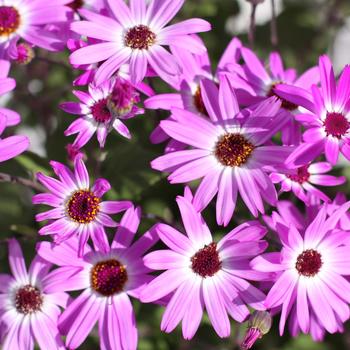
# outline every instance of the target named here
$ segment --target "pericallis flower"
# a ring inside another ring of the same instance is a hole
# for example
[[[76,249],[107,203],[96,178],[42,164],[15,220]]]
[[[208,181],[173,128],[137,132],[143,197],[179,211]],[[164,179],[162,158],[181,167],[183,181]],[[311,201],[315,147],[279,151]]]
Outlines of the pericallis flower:
[[[146,273],[150,272],[145,266],[141,256],[155,244],[158,238],[154,231],[150,229],[136,241],[132,243],[140,222],[141,212],[139,208],[130,207],[125,213],[116,232],[112,243],[105,252],[91,249],[89,245],[85,246],[83,255],[79,258],[76,254],[78,243],[74,237],[59,245],[46,242],[40,243],[38,249],[39,256],[61,267],[56,270],[56,280],[51,287],[58,291],[72,291],[83,290],[79,296],[70,304],[60,318],[59,328],[66,337],[66,344],[69,349],[76,349],[82,344],[98,321],[100,348],[106,350],[137,350],[137,327],[130,297],[139,299],[139,294],[152,277]]]
[[[50,192],[35,195],[32,200],[34,204],[42,204],[54,207],[53,209],[36,215],[36,220],[39,221],[49,220],[49,223],[39,230],[39,234],[44,235],[54,235],[54,240],[58,244],[75,235],[79,238],[79,255],[81,255],[84,247],[90,236],[95,245],[105,252],[108,247],[108,242],[104,227],[116,227],[117,223],[108,214],[115,214],[125,210],[132,205],[130,201],[102,201],[102,196],[110,189],[110,185],[108,181],[101,178],[96,180],[94,184],[90,187],[90,183],[89,176],[81,155],[76,155],[74,165],[74,173],[67,167],[59,162],[51,161],[50,163],[59,180],[47,176],[41,173],[36,174],[38,181],[44,185]]]
[[[65,132],[66,136],[78,133],[73,145],[79,148],[83,147],[96,132],[100,147],[104,147],[108,133],[113,129],[123,136],[129,138],[131,137],[130,132],[122,120],[131,118],[138,114],[141,114],[145,111],[135,105],[140,101],[139,94],[130,82],[120,77],[113,77],[97,87],[92,84],[89,85],[88,93],[75,90],[73,92],[80,102],[64,102],[59,107],[68,113],[82,116],[70,125]]]
[[[103,41],[80,49],[71,54],[70,59],[71,64],[87,64],[103,62],[98,68],[96,74],[96,82],[98,86],[114,74],[122,64],[126,63],[130,64],[131,81],[135,83],[142,81],[146,74],[148,64],[161,77],[166,80],[168,76],[173,76],[180,73],[179,67],[175,59],[163,46],[172,44],[183,48],[191,52],[200,53],[206,50],[204,46],[187,34],[209,31],[211,27],[209,23],[201,19],[191,19],[165,27],[168,22],[172,20],[183,4],[185,0],[154,0],[147,6],[145,1],[131,0],[129,6],[122,0],[106,0],[110,10],[110,17],[100,15],[87,10],[80,10],[80,14],[88,21],[83,21],[72,23],[71,28],[75,33]]]
[[[310,333],[315,340],[322,340],[325,330],[331,333],[342,331],[344,322],[349,319],[350,284],[346,277],[350,275],[349,242],[349,236],[350,232],[339,229],[338,225],[340,220],[348,211],[350,207],[350,202],[347,202],[329,216],[327,212],[327,203],[322,206],[318,214],[312,222],[297,229],[289,219],[285,225],[282,221],[276,224],[277,234],[283,246],[281,252],[275,252],[264,254],[252,260],[251,265],[255,270],[262,272],[276,272],[278,276],[268,294],[265,303],[266,307],[270,309],[280,307],[282,311],[279,328],[282,336],[287,318],[290,317],[290,332],[294,337],[301,331],[306,334]]]
[[[166,332],[171,332],[182,320],[182,331],[185,339],[192,339],[199,326],[205,309],[216,332],[221,337],[226,337],[230,335],[230,324],[228,314],[239,322],[243,322],[249,314],[246,304],[258,309],[264,309],[261,304],[265,298],[264,294],[247,280],[262,280],[270,278],[262,273],[257,274],[248,267],[250,259],[262,253],[267,247],[267,243],[263,239],[267,229],[255,221],[247,222],[235,228],[218,241],[213,240],[212,234],[201,216],[194,207],[188,197],[177,197],[177,203],[179,207],[186,235],[165,224],[156,224],[155,229],[161,239],[168,249],[155,251],[150,253],[144,257],[145,265],[153,270],[166,270],[151,281],[141,293],[141,302],[155,302],[170,294],[170,300],[162,317],[161,329]]]
[[[240,111],[235,94],[226,76],[222,76],[219,89],[213,84],[208,92],[203,83],[203,101],[210,118],[204,118],[188,111],[177,108],[172,109],[173,119],[160,122],[161,128],[171,137],[192,147],[191,149],[177,151],[166,154],[152,161],[151,165],[154,169],[171,172],[169,179],[171,183],[184,183],[198,179],[203,178],[194,197],[194,204],[199,211],[205,208],[217,193],[216,212],[217,222],[224,225],[228,224],[234,212],[238,191],[249,209],[254,216],[264,212],[263,199],[272,205],[276,204],[277,194],[273,184],[268,175],[272,169],[283,165],[285,158],[292,152],[290,147],[276,145],[270,142],[272,137],[286,122],[285,111],[280,109],[281,103],[273,96],[250,111],[246,110]]]
[[[291,103],[277,95],[275,91],[277,85],[283,83],[307,89],[313,84],[317,84],[320,79],[318,67],[312,67],[298,77],[295,69],[290,68],[286,69],[283,64],[282,58],[278,52],[272,52],[265,66],[253,51],[248,48],[242,46],[240,49],[241,56],[244,61],[244,65],[239,65],[234,62],[226,66],[232,85],[236,90],[238,101],[242,104],[247,106],[261,101],[272,96],[276,96],[280,98],[282,103],[281,107],[290,112],[286,117],[288,121],[282,131],[282,139],[285,144],[296,145],[300,144],[300,123],[295,120],[294,114],[299,113],[298,105]]]
[[[17,156],[27,150],[29,146],[29,139],[25,136],[17,135],[4,138],[0,138],[0,162],[2,162]],[[15,80],[7,77],[10,67],[10,63],[4,60],[0,60],[0,96],[11,91],[15,88],[16,84]],[[20,115],[16,112],[12,110],[2,107],[0,107],[0,136],[8,126],[13,126],[19,124],[20,120]]]
[[[321,154],[325,154],[327,160],[333,165],[337,163],[338,157],[340,151],[350,161],[350,86],[349,82],[350,78],[350,66],[346,66],[341,74],[337,85],[335,78],[331,62],[327,55],[322,55],[319,60],[319,66],[321,81],[321,86],[320,88],[315,85],[311,86],[311,91],[298,87],[286,85],[278,85],[275,90],[276,94],[291,102],[299,105],[305,108],[306,112],[298,116],[298,120],[305,126],[306,130],[303,135],[303,141],[287,159],[286,164],[290,167],[295,167],[302,166],[313,160]]]
[[[310,202],[310,195],[318,198],[329,203],[330,200],[328,196],[313,185],[330,186],[335,186],[340,185],[346,182],[346,178],[343,176],[338,177],[330,175],[324,175],[324,173],[329,172],[332,168],[331,164],[324,162],[315,162],[295,169],[289,170],[284,173],[271,173],[270,177],[273,183],[280,183],[281,187],[280,192],[288,192],[292,191],[296,197],[297,197],[302,201],[307,204]]]
[[[48,31],[42,27],[48,24],[66,21],[71,11],[65,4],[69,4],[70,0],[37,0],[33,1],[21,0],[0,0],[0,52],[6,50],[12,40],[16,40],[20,37],[29,43],[48,50],[54,51],[61,48],[60,41]]]
[[[170,111],[174,107],[180,108],[208,117],[208,113],[203,102],[201,83],[206,84],[208,90],[218,79],[219,72],[225,71],[226,66],[235,62],[240,58],[238,54],[241,43],[237,38],[233,38],[225,50],[218,64],[215,75],[212,74],[210,60],[207,52],[197,55],[175,46],[170,46],[172,52],[182,68],[182,74],[172,83],[168,82],[170,86],[178,92],[174,93],[168,93],[155,95],[147,99],[144,103],[145,107],[149,109],[162,109]],[[160,143],[170,138],[158,125],[152,133],[150,138],[153,143]],[[186,145],[176,140],[171,139],[166,148],[165,152],[183,149]],[[194,37],[199,41],[202,40],[197,36]]]
[[[9,262],[12,275],[0,274],[0,322],[3,334],[0,334],[1,350],[33,350],[35,341],[41,349],[60,350],[64,350],[64,346],[57,326],[59,317],[61,313],[61,308],[65,308],[70,296],[63,291],[56,292],[50,287],[55,280],[55,271],[49,273],[51,265],[38,256],[34,258],[28,271],[27,271],[21,248],[15,238],[9,241]]]

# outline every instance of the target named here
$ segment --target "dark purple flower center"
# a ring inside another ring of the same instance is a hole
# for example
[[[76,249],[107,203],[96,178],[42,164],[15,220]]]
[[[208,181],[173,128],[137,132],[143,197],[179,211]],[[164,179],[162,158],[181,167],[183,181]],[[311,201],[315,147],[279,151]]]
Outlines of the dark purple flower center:
[[[8,36],[13,33],[17,30],[20,24],[20,16],[18,12],[14,7],[10,6],[0,6],[0,36]]]
[[[310,174],[308,171],[308,166],[304,166],[297,169],[297,173],[295,174],[288,174],[287,177],[293,181],[298,183],[301,184],[309,180]]]
[[[220,138],[216,144],[215,155],[219,162],[224,165],[233,167],[235,166],[239,166],[247,162],[253,151],[255,146],[251,143],[243,136],[239,134],[233,133],[229,133],[224,135]]]
[[[192,266],[192,270],[197,274],[204,278],[210,276],[212,276],[220,270],[222,265],[217,250],[217,243],[213,242],[201,249],[191,258]]]
[[[106,98],[103,99],[98,101],[89,109],[91,109],[91,113],[96,122],[100,123],[104,123],[109,122],[112,117],[110,111],[108,107],[108,102]]]
[[[322,262],[321,254],[317,252],[318,251],[311,249],[309,249],[304,251],[297,257],[297,261],[295,266],[299,274],[308,277],[313,277],[319,272],[321,267],[323,263]]]
[[[94,195],[94,193],[88,190],[80,190],[73,193],[67,204],[67,212],[70,218],[79,223],[85,224],[90,222],[94,220],[97,215],[99,211],[100,198]]]
[[[201,90],[200,86],[198,86],[193,96],[193,98],[194,104],[197,110],[201,113],[207,116],[208,116],[208,113],[204,104],[201,92]]]
[[[275,91],[276,86],[279,84],[284,83],[282,82],[276,82],[271,85],[269,90],[267,94],[268,97],[276,96],[281,102],[282,103],[281,107],[287,110],[292,111],[298,108],[298,105],[296,105],[277,95]]]
[[[346,134],[350,126],[350,124],[344,115],[340,113],[332,112],[327,112],[327,114],[326,118],[323,123],[325,131],[328,137],[330,135],[339,139]]]
[[[82,8],[84,4],[84,0],[75,0],[73,1],[66,6],[68,6],[74,10],[76,11],[81,8]]]
[[[15,305],[18,312],[24,314],[28,314],[33,313],[37,311],[40,311],[43,303],[43,298],[39,289],[33,286],[28,284],[18,289],[15,295]]]
[[[114,294],[118,293],[122,291],[128,279],[127,271],[125,266],[121,264],[118,260],[114,259],[103,261],[95,264],[91,271],[91,285],[94,290],[100,294],[104,296],[110,296]]]
[[[133,49],[147,49],[155,43],[156,37],[156,36],[147,26],[143,25],[138,25],[132,28],[131,28],[127,31],[124,39],[125,45]]]

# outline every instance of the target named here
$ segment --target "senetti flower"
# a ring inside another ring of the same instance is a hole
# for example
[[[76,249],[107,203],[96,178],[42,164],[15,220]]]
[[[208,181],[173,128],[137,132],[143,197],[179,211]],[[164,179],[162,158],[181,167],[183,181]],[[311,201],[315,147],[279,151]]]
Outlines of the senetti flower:
[[[83,147],[96,132],[100,147],[104,147],[107,136],[112,129],[115,129],[118,133],[127,138],[131,137],[130,132],[122,120],[131,118],[136,115],[145,112],[134,104],[140,102],[139,94],[129,81],[119,77],[115,77],[108,80],[97,87],[92,84],[89,85],[88,93],[81,91],[72,91],[81,102],[65,102],[60,105],[61,109],[69,113],[82,116],[72,123],[65,132],[66,136],[79,133],[73,144],[79,148]]]
[[[286,120],[284,116],[284,111],[279,109],[281,104],[274,96],[258,106],[247,117],[248,110],[240,111],[236,97],[227,77],[223,76],[221,80],[219,89],[213,84],[209,92],[202,83],[203,101],[210,118],[204,118],[188,111],[176,108],[172,109],[173,119],[162,121],[160,125],[169,136],[192,147],[192,149],[171,152],[154,160],[151,164],[154,169],[171,172],[169,179],[171,183],[183,183],[198,179],[203,178],[194,197],[194,203],[198,210],[204,209],[217,193],[216,217],[219,224],[227,225],[232,217],[235,207],[238,192],[253,215],[257,216],[259,212],[264,213],[263,199],[274,206],[277,200],[276,191],[268,175],[272,168],[281,166],[291,151],[290,147],[278,146],[269,142],[271,138],[283,125]]]
[[[69,238],[75,235],[79,237],[79,255],[81,255],[84,247],[90,236],[95,245],[104,251],[108,248],[108,242],[104,227],[116,227],[117,223],[108,214],[115,214],[125,210],[131,206],[131,202],[127,201],[102,201],[102,196],[110,189],[110,185],[108,181],[101,178],[96,180],[94,184],[90,187],[89,176],[81,155],[77,155],[74,164],[74,173],[67,167],[59,162],[51,161],[50,163],[59,180],[47,176],[41,173],[36,174],[38,181],[44,185],[49,191],[49,193],[36,194],[33,198],[33,204],[45,204],[55,208],[36,215],[36,221],[50,220],[50,222],[39,230],[39,234],[46,235],[54,235],[54,239],[56,243],[60,243]]]
[[[22,38],[27,42],[45,49],[53,51],[59,49],[59,41],[49,32],[42,27],[45,25],[60,22],[65,22],[72,10],[65,6],[71,0],[38,0],[34,1],[20,0],[0,0],[0,51],[6,50],[12,39]]]
[[[303,142],[290,156],[286,161],[287,165],[292,168],[304,165],[311,161],[324,152],[327,160],[333,165],[337,163],[338,157],[340,151],[350,161],[350,93],[349,89],[350,71],[350,67],[346,66],[341,74],[337,85],[335,78],[331,62],[327,55],[322,55],[319,60],[319,67],[321,79],[321,88],[313,85],[310,91],[299,87],[295,87],[287,85],[279,85],[276,89],[277,94],[288,101],[300,105],[308,111],[298,116],[298,120],[305,126],[306,130],[303,135]]]
[[[320,80],[318,67],[311,68],[298,77],[295,69],[290,68],[286,69],[283,64],[282,58],[278,52],[272,52],[269,57],[266,69],[261,61],[252,50],[242,46],[240,50],[241,56],[245,63],[243,66],[233,63],[226,66],[232,84],[235,89],[240,103],[247,106],[258,102],[272,96],[276,96],[280,98],[282,103],[280,106],[291,113],[286,115],[288,121],[282,131],[282,139],[285,144],[294,145],[298,145],[301,139],[300,134],[300,125],[295,119],[293,115],[298,112],[298,104],[292,103],[276,94],[275,90],[278,84],[284,83],[299,87],[308,88],[313,84],[317,84]]]
[[[38,251],[43,258],[59,266],[56,272],[56,283],[53,283],[52,288],[58,291],[67,290],[83,290],[81,294],[70,304],[60,319],[59,328],[66,337],[66,344],[69,349],[77,349],[84,341],[98,321],[100,343],[101,349],[110,350],[137,350],[137,327],[130,297],[137,298],[144,287],[152,278],[142,260],[142,255],[159,239],[152,229],[147,232],[136,241],[132,243],[140,222],[141,213],[139,208],[130,207],[125,213],[116,232],[113,242],[106,252],[92,250],[89,245],[85,245],[83,257],[79,258],[76,254],[78,242],[73,238],[59,245],[45,242],[39,244]]]
[[[283,246],[282,251],[264,254],[254,259],[250,264],[254,269],[261,272],[275,272],[279,274],[277,279],[268,294],[265,303],[267,308],[282,308],[280,323],[280,334],[283,334],[287,318],[290,317],[290,332],[294,337],[301,331],[305,333],[310,333],[315,340],[321,340],[325,330],[331,333],[342,331],[344,322],[349,318],[350,284],[346,278],[350,273],[349,248],[349,231],[338,230],[338,224],[341,217],[348,212],[350,205],[349,201],[330,215],[327,214],[327,204],[324,204],[316,217],[310,224],[298,229],[289,221],[287,225],[280,223],[277,227],[277,233]]]
[[[131,81],[135,83],[142,81],[146,74],[148,64],[163,80],[180,73],[179,67],[175,59],[163,46],[172,44],[186,49],[191,52],[200,53],[206,50],[204,46],[187,34],[209,31],[211,27],[209,23],[200,19],[192,19],[164,27],[172,19],[183,5],[184,0],[154,0],[147,6],[145,1],[130,1],[130,7],[122,0],[106,0],[110,10],[110,17],[102,16],[87,10],[81,10],[80,13],[87,21],[74,22],[71,26],[72,31],[85,36],[103,41],[77,50],[71,54],[70,59],[71,64],[87,64],[103,62],[97,70],[96,77],[97,86],[108,79],[124,63],[130,64]]]
[[[337,177],[330,175],[324,175],[324,173],[329,172],[332,168],[331,164],[324,162],[317,162],[291,170],[286,173],[274,173],[270,174],[270,177],[273,182],[281,184],[281,192],[287,192],[292,191],[302,202],[309,203],[310,199],[310,195],[314,196],[324,201],[329,202],[330,200],[328,196],[313,185],[330,186],[335,186],[343,184],[347,181],[344,176]]]
[[[0,138],[0,162],[2,162],[13,158],[27,150],[29,146],[29,139],[25,136],[17,135],[4,138]],[[16,83],[14,79],[7,77],[10,68],[10,64],[8,61],[0,60],[0,96],[7,93],[11,91],[15,88]],[[9,109],[0,106],[0,136],[8,126],[13,126],[19,124],[20,120],[19,114]]]
[[[21,248],[15,238],[9,241],[9,262],[12,275],[0,274],[0,321],[3,333],[2,342],[0,333],[1,350],[29,350],[34,348],[35,341],[41,349],[63,350],[64,346],[57,327],[59,316],[61,312],[61,307],[65,308],[70,297],[62,291],[58,292],[53,291],[50,286],[55,279],[54,272],[49,273],[51,265],[38,256],[34,258],[27,272]]]
[[[257,309],[263,309],[262,304],[265,297],[263,293],[246,280],[262,280],[270,277],[263,274],[256,274],[249,269],[249,260],[266,250],[267,244],[262,238],[267,230],[256,221],[247,222],[237,227],[218,242],[214,241],[212,235],[202,217],[193,206],[189,198],[178,197],[177,200],[186,234],[181,233],[171,226],[163,224],[156,225],[155,229],[162,241],[170,249],[154,251],[144,257],[145,265],[153,270],[166,270],[148,284],[141,294],[141,301],[146,302],[154,302],[172,293],[164,314],[161,325],[161,329],[166,332],[171,332],[182,320],[182,331],[185,339],[191,339],[195,334],[200,324],[205,308],[216,333],[221,337],[226,337],[230,335],[230,324],[228,314],[238,322],[242,322],[250,315],[246,303]]]
[[[233,38],[227,47],[219,62],[215,75],[212,74],[210,60],[207,52],[197,55],[177,47],[171,46],[171,50],[182,68],[182,74],[170,86],[179,92],[175,93],[168,93],[156,95],[151,97],[145,101],[145,107],[149,109],[162,109],[170,111],[174,107],[180,108],[208,117],[208,114],[204,105],[201,90],[200,82],[207,79],[214,81],[218,80],[218,76],[220,72],[224,71],[226,66],[230,63],[238,61],[239,56],[238,54],[241,43],[237,38]],[[170,137],[158,126],[153,132],[150,139],[154,143],[160,143]],[[185,145],[175,140],[170,140],[165,151],[181,150]],[[196,40],[201,40],[197,35]]]

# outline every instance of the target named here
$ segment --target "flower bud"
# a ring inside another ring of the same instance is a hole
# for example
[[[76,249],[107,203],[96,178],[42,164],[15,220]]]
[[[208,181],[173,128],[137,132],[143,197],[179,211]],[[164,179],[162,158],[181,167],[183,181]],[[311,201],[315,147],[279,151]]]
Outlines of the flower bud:
[[[253,346],[257,339],[261,338],[264,335],[268,333],[271,328],[272,322],[272,318],[269,312],[265,311],[255,311],[250,317],[248,323],[248,328],[245,336],[243,341],[241,345],[241,350],[248,350]]]

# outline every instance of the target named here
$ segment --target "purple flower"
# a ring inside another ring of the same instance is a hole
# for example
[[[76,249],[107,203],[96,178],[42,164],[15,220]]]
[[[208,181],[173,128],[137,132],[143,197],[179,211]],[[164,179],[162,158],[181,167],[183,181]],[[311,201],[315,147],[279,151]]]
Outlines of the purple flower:
[[[135,83],[142,81],[146,74],[148,64],[159,76],[165,79],[180,73],[179,67],[175,59],[163,46],[173,44],[195,53],[201,53],[207,49],[187,34],[208,31],[211,27],[209,23],[200,19],[191,19],[165,27],[168,22],[172,20],[183,4],[184,0],[154,0],[146,7],[146,1],[132,0],[129,8],[123,0],[107,0],[111,15],[107,17],[83,9],[79,13],[88,20],[76,22],[71,25],[72,30],[85,36],[103,41],[77,50],[70,57],[71,64],[90,64],[104,61],[97,70],[96,77],[97,85],[101,84],[115,73],[120,66],[125,63],[130,64],[131,81]]]
[[[293,167],[303,166],[314,159],[321,154],[325,153],[326,159],[332,164],[336,164],[340,152],[350,161],[350,119],[349,115],[350,109],[350,67],[346,66],[343,71],[337,85],[335,78],[331,62],[327,55],[322,55],[319,60],[319,66],[321,81],[321,88],[314,85],[311,87],[311,91],[299,87],[295,87],[287,85],[280,85],[276,87],[276,93],[280,96],[289,101],[304,107],[307,111],[296,118],[307,128],[303,135],[303,143],[290,155],[286,161],[288,166]]]
[[[319,82],[319,71],[317,67],[310,68],[298,78],[295,69],[290,68],[286,69],[283,64],[282,58],[278,52],[272,52],[266,65],[269,69],[266,69],[261,61],[252,50],[245,47],[241,47],[240,52],[245,64],[241,66],[235,63],[226,65],[233,86],[236,90],[238,101],[242,104],[248,106],[272,96],[276,96],[280,98],[282,103],[282,108],[290,112],[286,117],[288,121],[282,130],[282,139],[285,144],[296,145],[300,144],[300,124],[295,119],[293,115],[298,110],[298,105],[291,103],[277,95],[275,91],[277,85],[283,83],[299,87],[303,87],[307,88]]]
[[[174,107],[180,108],[208,117],[208,113],[204,105],[201,91],[200,82],[204,79],[208,79],[216,81],[220,72],[224,71],[229,62],[235,62],[238,58],[238,54],[241,43],[237,38],[233,38],[227,47],[219,62],[215,75],[212,74],[210,60],[207,52],[200,54],[194,54],[183,49],[171,45],[171,50],[182,68],[182,74],[170,85],[178,92],[161,94],[151,97],[145,101],[145,107],[151,109],[162,109],[170,111]],[[151,135],[151,141],[159,144],[170,137],[158,126]],[[186,145],[176,140],[170,140],[166,148],[165,152],[183,149]],[[197,36],[193,36],[199,41],[202,40]]]
[[[349,231],[338,230],[338,225],[340,220],[348,211],[350,207],[350,202],[347,202],[329,216],[327,212],[327,204],[323,205],[315,218],[311,223],[297,229],[290,219],[286,224],[279,222],[276,226],[278,235],[283,246],[281,252],[263,254],[252,261],[251,266],[256,270],[262,272],[277,272],[278,276],[266,299],[265,304],[267,308],[282,308],[280,323],[280,335],[284,331],[286,320],[290,315],[290,331],[294,337],[301,331],[312,335],[315,340],[321,340],[325,330],[331,333],[343,330],[342,324],[349,318],[350,284],[344,276],[350,275],[349,244]]]
[[[36,215],[36,221],[50,220],[50,222],[39,230],[39,234],[46,235],[54,235],[54,239],[56,243],[60,243],[74,235],[79,236],[79,255],[83,254],[83,249],[90,236],[95,245],[105,252],[108,247],[108,242],[104,227],[116,227],[117,223],[108,214],[114,214],[125,210],[131,206],[131,202],[127,201],[101,201],[101,197],[110,189],[110,185],[108,181],[101,178],[96,180],[94,184],[90,187],[89,176],[81,155],[75,157],[74,166],[74,173],[67,167],[59,162],[51,161],[50,163],[59,180],[47,176],[41,173],[37,174],[38,181],[42,183],[51,193],[44,193],[33,196],[33,203],[49,205],[55,208]]]
[[[328,196],[312,185],[314,184],[324,186],[335,186],[340,185],[346,182],[346,178],[343,176],[337,177],[329,175],[322,175],[332,169],[331,164],[324,162],[319,162],[307,165],[289,171],[285,173],[274,173],[270,174],[270,177],[274,183],[281,183],[281,192],[288,192],[292,191],[299,199],[307,204],[310,202],[310,195],[318,198],[329,203],[330,200]]]
[[[249,268],[249,260],[266,250],[267,244],[262,238],[267,230],[256,221],[247,222],[237,227],[218,242],[213,241],[212,235],[202,217],[196,210],[188,197],[177,197],[177,201],[186,233],[186,236],[169,225],[159,224],[154,227],[160,238],[169,249],[154,251],[144,257],[145,265],[153,270],[166,270],[147,285],[141,293],[141,301],[146,302],[154,302],[173,292],[164,314],[161,325],[162,331],[171,332],[182,320],[182,331],[185,339],[191,339],[198,329],[205,309],[216,332],[220,337],[226,337],[230,335],[230,325],[228,314],[239,322],[243,322],[249,314],[246,304],[258,309],[263,309],[262,302],[265,298],[264,294],[245,279],[260,280],[271,278],[263,274],[257,274]]]
[[[92,84],[89,85],[89,93],[81,91],[72,91],[81,102],[65,102],[60,105],[61,109],[69,113],[82,116],[72,123],[65,132],[65,136],[79,133],[73,145],[79,148],[83,147],[96,132],[100,147],[104,147],[107,136],[111,129],[115,129],[118,133],[127,138],[131,137],[129,130],[121,120],[131,118],[137,114],[144,113],[143,109],[138,108],[135,104],[140,101],[139,95],[135,88],[126,80],[119,77],[115,77],[96,87]]]
[[[0,274],[0,311],[3,335],[2,350],[29,349],[34,349],[34,342],[37,342],[41,349],[63,350],[64,348],[57,326],[59,316],[61,312],[60,307],[65,308],[69,299],[69,295],[61,291],[57,292],[52,290],[51,285],[54,279],[55,271],[49,273],[51,265],[38,256],[34,258],[30,266],[29,271],[27,271],[21,248],[15,239],[9,240],[9,262],[12,276],[5,274]]]
[[[218,194],[216,212],[217,222],[224,225],[228,224],[234,212],[238,192],[253,215],[257,216],[259,212],[264,213],[263,199],[274,206],[277,200],[276,191],[268,175],[269,171],[274,167],[281,166],[291,151],[290,147],[278,146],[270,143],[271,137],[285,124],[285,112],[279,108],[281,104],[275,97],[268,99],[251,111],[246,110],[240,111],[235,94],[226,76],[222,76],[219,89],[212,83],[201,83],[204,104],[211,120],[178,108],[172,108],[172,120],[165,120],[160,123],[161,128],[171,137],[192,147],[192,149],[176,151],[157,158],[151,164],[154,169],[171,172],[169,179],[171,183],[183,183],[198,179],[203,178],[196,192],[194,199],[194,204],[199,211],[206,207],[216,194]]]
[[[7,49],[12,40],[16,40],[20,37],[29,43],[33,44],[45,49],[53,51],[60,49],[59,40],[48,31],[43,28],[44,25],[60,22],[65,22],[72,10],[65,6],[71,0],[38,0],[34,1],[20,0],[0,0],[0,52]]]
[[[130,297],[139,298],[140,291],[153,278],[146,272],[150,271],[144,266],[142,255],[159,239],[152,229],[147,232],[137,241],[132,243],[140,222],[141,212],[139,208],[131,207],[126,211],[116,232],[113,242],[105,253],[92,250],[89,245],[85,245],[83,257],[79,258],[76,254],[78,243],[74,237],[60,245],[44,242],[39,244],[38,253],[45,259],[61,267],[56,270],[56,281],[52,284],[52,288],[57,291],[78,290],[84,290],[67,308],[60,318],[59,328],[66,337],[66,344],[68,348],[75,349],[79,347],[90,333],[97,321],[99,325],[99,333],[101,349],[110,350],[134,350],[137,346],[137,328]]]
[[[2,162],[17,156],[29,148],[29,139],[25,136],[21,136],[17,135],[4,138],[0,138],[0,162]],[[0,96],[11,91],[15,88],[16,84],[15,80],[7,77],[10,67],[10,63],[4,60],[0,60]],[[13,126],[19,124],[20,120],[20,115],[16,112],[6,108],[0,106],[0,136],[8,126]]]

